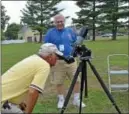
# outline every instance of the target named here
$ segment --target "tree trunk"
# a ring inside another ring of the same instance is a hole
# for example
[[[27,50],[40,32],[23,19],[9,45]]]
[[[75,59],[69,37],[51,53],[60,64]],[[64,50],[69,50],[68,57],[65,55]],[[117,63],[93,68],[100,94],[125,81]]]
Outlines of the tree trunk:
[[[114,15],[113,18],[113,25],[112,36],[112,40],[116,40],[117,32],[117,22],[118,18],[117,15]],[[118,0],[115,1],[116,12],[118,12]]]
[[[41,28],[40,34],[40,38],[39,43],[43,42],[42,41],[42,36],[43,32]],[[40,21],[41,23],[40,22],[40,27],[43,27],[43,20],[41,17],[41,19]],[[42,18],[43,16],[43,13],[41,9],[41,11],[40,14],[41,16]],[[43,6],[42,1],[40,5],[41,8],[42,9],[43,9],[43,8],[42,4]]]
[[[39,43],[43,42],[42,41],[42,32],[40,32],[40,36]]]
[[[117,27],[117,25],[114,25],[112,32],[112,40],[116,40]]]
[[[91,40],[95,41],[95,23],[93,21],[93,39]]]
[[[95,41],[95,28],[96,30],[95,25],[95,15],[93,17],[93,39],[91,40]],[[95,0],[93,2],[93,12],[95,13]]]

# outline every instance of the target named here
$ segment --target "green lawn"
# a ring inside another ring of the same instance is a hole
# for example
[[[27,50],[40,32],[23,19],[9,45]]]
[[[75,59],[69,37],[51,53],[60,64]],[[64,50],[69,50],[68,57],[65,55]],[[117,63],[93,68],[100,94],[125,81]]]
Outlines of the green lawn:
[[[100,40],[101,39],[94,41],[96,42],[90,41],[88,41],[84,42],[88,48],[92,50],[92,55],[93,59],[91,61],[97,70],[107,86],[108,86],[107,67],[107,56],[110,54],[115,54],[119,53],[124,54],[128,54],[128,38],[126,37],[124,38],[119,38],[118,40],[114,41],[109,40],[104,38]],[[108,98],[97,80],[95,76],[88,67],[87,72],[88,70],[88,98],[83,98],[84,102],[86,103],[87,107],[82,110],[83,113],[107,113],[105,112],[112,113],[116,113],[116,111],[112,104]],[[8,68],[9,68],[20,60],[32,54],[37,52],[38,49],[41,44],[31,43],[26,43],[22,44],[16,44],[2,45],[2,50],[1,48],[2,53],[1,60],[2,65],[1,70],[3,74]],[[46,88],[44,92],[44,95],[39,97],[37,105],[35,107],[34,112],[39,113],[48,113],[52,112],[54,113],[58,113],[61,111],[57,109],[57,102],[56,91],[55,86],[51,85],[48,81]],[[123,114],[129,112],[129,93],[127,92],[113,92],[112,95],[115,101],[119,107]],[[115,68],[120,68],[118,67],[124,68],[128,67],[128,63],[126,58],[116,58],[110,62],[112,62],[112,64],[115,64]],[[65,112],[70,113],[78,112],[78,108],[73,106],[71,103],[72,103],[72,97],[69,102],[68,106]],[[69,88],[70,81],[66,80],[65,84],[67,89],[68,86]],[[124,79],[119,79],[122,80]]]

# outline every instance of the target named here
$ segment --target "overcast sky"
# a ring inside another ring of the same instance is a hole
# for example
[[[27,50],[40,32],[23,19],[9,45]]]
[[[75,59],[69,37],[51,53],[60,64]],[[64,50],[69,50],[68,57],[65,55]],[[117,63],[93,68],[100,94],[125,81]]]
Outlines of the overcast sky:
[[[16,23],[20,23],[20,16],[23,14],[19,11],[22,10],[24,8],[25,8],[26,1],[2,1],[2,3],[5,7],[5,8],[7,11],[7,16],[8,14],[11,18],[9,22],[10,23],[14,22]],[[72,17],[76,18],[77,17],[75,13],[76,12],[80,10],[80,8],[76,6],[74,1],[62,1],[59,5],[58,3],[58,8],[60,9],[64,8],[65,10],[61,13],[65,16],[70,16],[70,17],[66,22],[66,26],[71,24],[72,20],[71,19]]]

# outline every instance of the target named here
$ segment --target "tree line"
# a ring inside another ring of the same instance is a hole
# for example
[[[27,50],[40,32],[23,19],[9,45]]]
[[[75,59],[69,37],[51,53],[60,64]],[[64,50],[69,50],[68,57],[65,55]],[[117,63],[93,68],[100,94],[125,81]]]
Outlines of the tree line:
[[[72,17],[73,22],[72,25],[74,25],[78,28],[83,26],[87,26],[92,33],[91,35],[92,37],[93,35],[92,40],[95,41],[96,31],[103,33],[105,31],[113,32],[112,33],[112,40],[116,40],[116,35],[118,31],[119,28],[129,27],[127,19],[129,18],[129,9],[127,5],[124,5],[128,3],[128,0],[76,0],[76,5],[81,9],[78,13],[77,11],[76,13],[78,17],[77,19],[73,18]],[[1,11],[1,25],[2,31],[1,29],[2,36],[5,36],[10,38],[11,39],[17,39],[17,36],[18,32],[22,26],[26,25],[30,27],[34,30],[38,30],[40,34],[40,42],[42,39],[42,35],[46,33],[47,29],[53,26],[51,19],[53,16],[66,9],[60,9],[60,10],[55,6],[58,4],[63,0],[53,0],[49,1],[43,0],[38,0],[34,1],[28,0],[24,9],[21,10],[22,14],[19,25],[15,23],[9,24],[8,23],[8,22],[10,18],[6,13],[5,7],[2,4]],[[7,24],[7,30],[4,32],[5,27]],[[119,21],[120,19],[124,19],[126,21]],[[4,39],[4,37],[1,38]]]
[[[78,12],[75,13],[78,15],[78,19],[73,18],[73,24],[75,24],[77,26],[81,26],[85,25],[88,26],[89,29],[93,31],[92,32],[93,40],[95,40],[95,36],[96,31],[99,31],[104,32],[106,30],[110,31],[112,34],[112,40],[116,40],[116,36],[118,29],[119,28],[124,27],[129,28],[128,20],[129,18],[129,7],[128,5],[129,1],[127,0],[77,0],[76,5],[82,9]],[[119,21],[120,19],[124,19],[126,20],[125,22]]]

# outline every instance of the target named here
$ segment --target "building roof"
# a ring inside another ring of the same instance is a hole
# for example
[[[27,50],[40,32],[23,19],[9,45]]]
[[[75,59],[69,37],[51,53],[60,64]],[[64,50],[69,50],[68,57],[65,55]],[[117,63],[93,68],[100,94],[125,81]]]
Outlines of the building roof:
[[[18,34],[23,33],[24,33],[29,30],[36,34],[39,34],[39,31],[35,30],[32,30],[29,26],[25,25],[24,24],[18,32]]]
[[[24,33],[29,29],[30,29],[27,25],[23,25],[19,31],[18,33]]]

